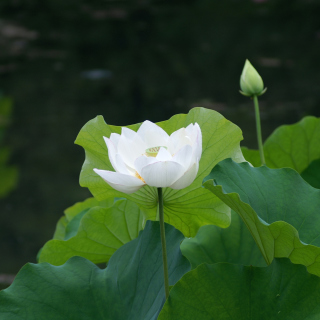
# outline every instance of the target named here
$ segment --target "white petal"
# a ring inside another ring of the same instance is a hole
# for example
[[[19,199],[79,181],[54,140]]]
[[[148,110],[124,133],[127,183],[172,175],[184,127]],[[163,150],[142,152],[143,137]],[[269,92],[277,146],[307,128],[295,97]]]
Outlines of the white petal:
[[[193,134],[194,126],[192,123],[188,125],[185,129],[186,129],[186,133],[188,136],[192,136]]]
[[[145,181],[149,185],[155,187],[168,187],[181,176],[182,176],[184,172],[184,168],[179,163],[172,161],[158,161],[148,165],[142,168],[141,172],[141,176]]]
[[[143,168],[148,165],[154,163],[158,161],[155,157],[148,157],[144,155],[142,155],[135,160],[134,165],[135,170],[137,171],[140,176],[141,176],[141,172],[142,168]]]
[[[196,155],[200,162],[200,160],[202,153],[202,133],[199,125],[197,124],[199,123],[195,123],[195,129],[197,134],[196,136],[196,140],[194,144],[194,148]]]
[[[161,147],[156,157],[157,160],[160,161],[167,161],[172,160],[172,156],[169,151],[166,150],[166,148]]]
[[[145,185],[141,180],[133,176],[129,175],[122,174],[117,172],[106,171],[106,170],[93,169],[97,174],[103,178],[105,182],[107,182],[110,186],[119,191],[122,192],[129,194],[135,192]]]
[[[109,160],[110,160],[112,166],[116,172],[119,172],[125,174],[129,174],[129,173],[128,169],[120,155],[116,153],[116,150],[112,141],[109,139],[105,137],[104,138],[104,139],[107,145],[108,151]]]
[[[182,165],[185,169],[186,170],[188,170],[191,164],[191,160],[193,157],[193,148],[189,145],[188,144],[184,146],[174,155],[172,160],[177,162]]]
[[[136,138],[137,132],[134,131],[128,128],[124,127],[122,127],[121,134],[121,135],[126,137],[129,140],[134,140],[132,139]]]
[[[169,151],[173,154],[177,153],[183,146],[187,144],[192,145],[192,141],[191,140],[186,134],[185,128],[182,128],[172,133],[169,139],[169,143],[168,144],[170,149]]]
[[[169,136],[168,137],[164,137],[157,132],[152,131],[148,131],[147,133],[146,131],[144,142],[145,140],[146,146],[147,148],[158,147],[160,146],[167,147]]]
[[[157,136],[162,138],[161,140],[159,137],[160,142],[163,143],[163,141],[167,141],[169,138],[168,134],[161,128],[155,124],[150,121],[146,120],[148,121],[144,121],[138,130],[137,133],[142,139],[143,141],[152,143],[152,141],[150,141],[150,134],[154,132],[152,139]],[[153,145],[147,146],[147,148],[159,146],[161,146],[161,144],[157,144]],[[153,142],[157,143],[156,141]]]
[[[169,187],[173,189],[182,189],[188,187],[194,180],[196,178],[199,167],[199,161],[196,161],[182,176],[171,185]]]
[[[199,126],[196,122],[193,126],[193,124],[188,126],[186,129],[187,136],[191,139],[192,143],[192,145],[194,144],[197,138],[199,131]]]
[[[116,133],[111,133],[110,138],[110,139],[113,143],[117,151],[117,147],[120,137],[120,135]]]
[[[103,137],[105,142],[107,146],[109,159],[113,168],[117,171],[115,163],[116,149],[113,142],[109,139],[105,137]]]
[[[115,164],[114,168],[116,171],[117,172],[125,174],[130,175],[130,171],[132,173],[134,173],[134,170],[130,170],[129,172],[129,169],[124,162],[120,154],[116,154],[115,157]]]
[[[146,147],[143,141],[138,137],[137,137],[132,140],[127,139],[125,136],[121,136],[121,137],[118,144],[118,152],[121,156],[126,165],[127,165],[132,168],[134,168],[134,163],[135,159],[145,153]]]

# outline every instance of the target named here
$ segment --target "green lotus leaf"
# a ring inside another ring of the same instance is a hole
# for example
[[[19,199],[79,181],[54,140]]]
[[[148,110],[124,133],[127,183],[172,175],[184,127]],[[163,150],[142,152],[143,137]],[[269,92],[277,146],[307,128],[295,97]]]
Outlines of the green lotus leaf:
[[[112,205],[114,202],[114,198],[112,197],[108,197],[110,198],[107,198],[103,201],[98,201],[94,198],[89,198],[81,202],[79,202],[70,207],[66,209],[65,209],[64,213],[69,222],[81,212],[96,206],[104,207],[108,207]]]
[[[320,118],[310,116],[306,116],[298,123],[291,125],[283,125],[278,128],[268,137],[263,146],[265,155],[266,165],[271,168],[282,168],[287,167],[295,169],[299,173],[303,172],[311,163],[313,161],[320,158],[320,149],[319,145],[320,137]],[[250,162],[253,166],[257,167],[261,165],[259,150],[250,150],[246,148],[241,149],[246,160]]]
[[[23,267],[10,287],[0,292],[0,318],[8,320],[32,320],[36,319],[57,320],[75,319],[80,320],[101,320],[105,319],[120,320],[155,320],[164,303],[165,295],[163,282],[162,251],[160,238],[159,223],[148,221],[144,230],[140,233],[138,238],[122,246],[111,258],[107,268],[102,270],[92,263],[80,257],[74,257],[62,266],[56,267],[47,263],[29,264]],[[172,286],[190,269],[190,263],[180,254],[180,244],[184,237],[180,232],[170,225],[165,225],[169,268],[169,281]]]
[[[226,159],[217,165],[210,175],[214,177],[216,186],[211,179],[204,183],[204,187],[212,192],[240,215],[255,240],[267,263],[271,263],[274,257],[288,257],[292,262],[305,265],[309,272],[320,276],[320,262],[319,258],[320,252],[320,190],[314,188],[307,184],[296,171],[289,168],[277,169],[271,169],[264,166],[257,168],[252,167],[247,163],[238,164],[230,159]]]
[[[194,108],[186,115],[182,114],[174,116],[168,120],[157,124],[169,134],[196,121],[201,128],[203,137],[203,151],[198,174],[195,180],[189,187],[179,190],[164,188],[163,192],[165,221],[176,227],[186,236],[194,236],[201,225],[214,224],[226,228],[230,223],[230,209],[216,197],[212,196],[208,191],[201,187],[203,178],[209,174],[214,165],[226,158],[230,157],[237,161],[244,161],[239,145],[242,135],[241,130],[218,113],[214,111],[202,108]],[[132,194],[125,194],[115,190],[100,178],[93,170],[95,168],[114,171],[109,160],[107,149],[102,136],[110,137],[111,132],[120,133],[122,127],[107,125],[101,115],[86,124],[81,130],[75,142],[85,148],[86,158],[80,176],[80,184],[84,187],[88,187],[97,200],[102,200],[110,196],[119,197],[124,197],[137,203],[144,212],[146,219],[155,220],[157,213],[157,188],[146,186]],[[137,131],[141,124],[136,124],[127,127],[133,130]]]
[[[79,223],[79,227],[75,226],[76,232],[74,236],[66,232],[64,239],[54,239],[47,242],[42,249],[39,258],[39,262],[48,262],[54,265],[62,265],[69,259],[74,256],[81,256],[95,263],[103,263],[108,261],[113,253],[124,244],[138,237],[139,231],[143,228],[145,223],[143,214],[139,208],[134,202],[127,200],[118,200],[110,207],[95,207],[83,210],[70,221],[67,227],[74,221],[78,222],[77,217],[81,217]],[[87,201],[87,204],[92,203],[92,201]]]
[[[291,264],[288,259],[275,259],[271,265],[263,268],[248,266],[235,265],[226,263],[208,264],[203,264],[183,276],[170,291],[170,295],[159,316],[158,320],[192,320],[196,319],[207,320],[246,320],[250,319],[269,320],[315,320],[320,319],[320,279],[316,276],[309,274],[304,266]]]
[[[69,222],[65,216],[62,216],[58,221],[56,227],[53,237],[53,239],[61,240],[65,240],[66,228]]]
[[[248,148],[243,146],[242,148],[241,146],[241,150],[245,159],[249,162],[255,167],[257,167],[261,166],[261,161],[260,157],[259,150],[248,149]],[[266,153],[265,151],[264,149],[264,153]],[[269,167],[269,162],[268,165]]]
[[[76,235],[80,224],[80,222],[85,213],[95,206],[106,207],[112,206],[114,202],[114,198],[107,198],[107,199],[103,201],[98,201],[94,198],[89,198],[81,202],[79,202],[68,208],[64,211],[64,215],[58,221],[55,232],[53,238],[54,239],[62,240],[66,240]]]
[[[238,264],[258,266],[265,266],[267,265],[258,247],[249,231],[237,213],[232,210],[231,213],[231,223],[229,227],[224,229],[212,225],[202,226],[194,238],[186,238],[182,243],[180,247],[183,255],[189,260],[193,268],[194,268],[203,263],[207,263],[211,264],[221,262],[226,262]]]
[[[318,159],[311,162],[311,163],[301,174],[301,175],[305,181],[306,181],[312,186],[315,188],[316,188],[320,189],[320,159]]]

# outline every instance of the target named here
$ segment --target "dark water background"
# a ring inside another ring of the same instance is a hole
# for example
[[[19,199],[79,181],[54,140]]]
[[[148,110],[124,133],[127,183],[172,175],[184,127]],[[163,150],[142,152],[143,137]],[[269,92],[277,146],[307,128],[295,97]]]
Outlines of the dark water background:
[[[202,106],[216,110],[241,127],[244,135],[243,145],[256,148],[254,113],[252,102],[238,93],[240,76],[245,59],[249,59],[262,76],[269,91],[260,99],[264,139],[279,125],[295,123],[305,115],[320,116],[320,2],[315,0],[271,0],[267,1],[231,0],[218,1],[206,0],[165,1],[25,0],[0,0],[0,89],[13,99],[14,107],[11,124],[8,128],[4,142],[12,151],[10,162],[19,168],[19,181],[16,189],[0,201],[0,273],[15,273],[28,261],[34,262],[39,248],[52,237],[56,222],[65,208],[91,195],[87,190],[79,186],[78,177],[84,158],[84,151],[73,143],[82,125],[101,113],[108,124],[125,125],[145,120],[158,121],[165,120],[177,113],[187,113],[193,106]]]

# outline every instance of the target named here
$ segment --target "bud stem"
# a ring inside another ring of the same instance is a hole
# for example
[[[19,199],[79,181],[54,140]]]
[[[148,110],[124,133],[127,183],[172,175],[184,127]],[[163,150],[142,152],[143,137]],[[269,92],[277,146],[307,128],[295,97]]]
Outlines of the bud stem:
[[[160,232],[161,236],[162,252],[163,261],[164,279],[165,292],[166,300],[168,299],[169,293],[169,279],[168,272],[167,255],[166,246],[165,231],[164,220],[163,203],[163,199],[162,188],[157,188],[158,190],[159,211]]]
[[[256,123],[257,137],[259,149],[260,156],[261,162],[262,165],[266,165],[264,154],[262,139],[261,126],[260,115],[259,108],[258,99],[257,95],[254,95],[253,98],[255,110]]]

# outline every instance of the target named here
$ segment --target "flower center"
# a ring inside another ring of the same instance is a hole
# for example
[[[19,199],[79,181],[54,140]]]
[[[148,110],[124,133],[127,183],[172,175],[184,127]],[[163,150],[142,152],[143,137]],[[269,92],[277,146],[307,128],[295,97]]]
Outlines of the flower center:
[[[164,146],[156,146],[158,147],[154,147],[146,149],[145,153],[147,157],[156,157],[161,147],[165,148],[166,149],[168,148]]]

